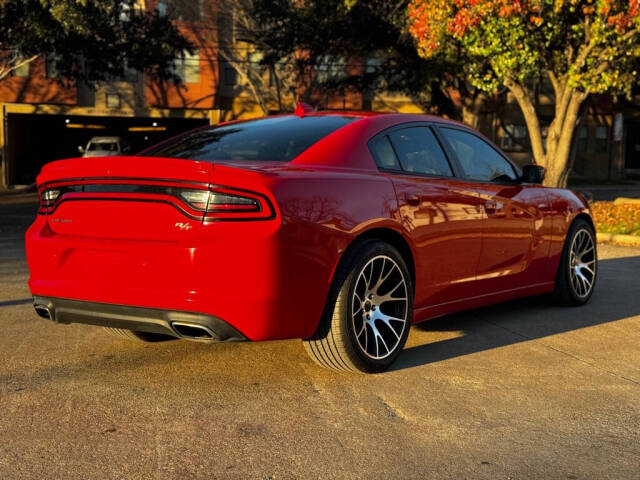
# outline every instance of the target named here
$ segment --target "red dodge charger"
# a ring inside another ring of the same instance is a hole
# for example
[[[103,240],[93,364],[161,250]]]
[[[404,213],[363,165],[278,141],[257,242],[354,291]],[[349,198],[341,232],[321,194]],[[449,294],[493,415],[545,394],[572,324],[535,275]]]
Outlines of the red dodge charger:
[[[61,160],[46,165],[37,179],[41,205],[35,222],[26,233],[26,249],[30,272],[29,285],[38,315],[56,322],[99,325],[120,336],[147,341],[177,338],[212,342],[301,338],[311,358],[322,366],[338,370],[377,372],[386,369],[401,353],[411,324],[455,312],[530,295],[551,294],[563,305],[583,305],[593,293],[597,270],[595,231],[586,200],[576,192],[540,186],[545,170],[532,164],[520,169],[486,138],[462,124],[424,115],[335,112],[312,113],[298,109],[297,114],[234,122],[195,130],[155,146],[135,156]]]

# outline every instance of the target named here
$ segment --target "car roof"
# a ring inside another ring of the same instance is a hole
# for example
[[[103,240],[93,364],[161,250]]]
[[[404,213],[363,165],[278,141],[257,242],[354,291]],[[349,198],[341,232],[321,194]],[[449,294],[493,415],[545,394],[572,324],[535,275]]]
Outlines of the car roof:
[[[380,122],[385,124],[419,122],[432,122],[456,125],[471,129],[472,127],[458,121],[434,115],[418,113],[389,112],[371,111],[352,111],[328,110],[310,113],[304,116],[328,116],[332,115],[341,116],[351,116],[360,118],[375,123]]]
[[[258,117],[233,120],[200,127],[194,130],[195,131],[273,118],[302,118],[327,116],[346,117],[353,117],[354,121],[348,123],[319,140],[289,162],[295,165],[335,166],[359,169],[378,170],[370,153],[366,142],[361,142],[362,138],[370,139],[386,129],[404,124],[419,122],[437,123],[460,127],[474,131],[471,127],[460,122],[455,121],[432,115],[408,113],[340,110],[306,112],[301,115],[287,113]]]
[[[347,167],[361,169],[378,170],[370,153],[367,142],[362,142],[361,138],[370,139],[389,128],[406,124],[421,122],[438,123],[442,125],[456,126],[473,131],[478,135],[483,136],[463,123],[431,115],[389,112],[328,111],[307,113],[303,116],[352,116],[358,119],[339,128],[310,147],[293,160],[292,164],[303,165],[317,165]]]
[[[413,121],[446,123],[458,125],[470,128],[469,126],[457,121],[438,116],[416,113],[387,112],[375,111],[341,110],[323,110],[317,111],[309,112],[299,116],[301,118],[308,117],[329,116],[352,117],[373,121],[384,118],[386,124],[391,120],[397,120],[398,123],[412,122]],[[294,117],[299,115],[292,113],[282,113],[273,115],[258,117],[238,119],[219,123],[218,125],[226,125],[247,122],[260,119],[280,117]]]

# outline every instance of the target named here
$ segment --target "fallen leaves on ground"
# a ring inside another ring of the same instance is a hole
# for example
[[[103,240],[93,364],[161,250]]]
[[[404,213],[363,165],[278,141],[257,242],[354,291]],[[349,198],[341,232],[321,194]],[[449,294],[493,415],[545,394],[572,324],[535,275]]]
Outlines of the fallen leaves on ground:
[[[591,206],[592,214],[597,231],[601,233],[626,234],[630,234],[636,236],[640,236],[640,204],[614,204],[613,202],[595,201]]]

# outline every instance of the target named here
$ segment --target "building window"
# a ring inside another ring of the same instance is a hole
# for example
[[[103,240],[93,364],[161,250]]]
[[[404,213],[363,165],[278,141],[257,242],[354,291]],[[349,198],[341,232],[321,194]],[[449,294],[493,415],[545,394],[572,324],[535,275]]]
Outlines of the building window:
[[[45,73],[47,78],[51,79],[55,79],[59,78],[59,72],[56,63],[56,59],[50,55],[45,56]]]
[[[187,1],[181,0],[158,0],[157,7],[158,16],[166,16],[172,20],[193,21],[199,21],[202,17],[204,0]]]
[[[325,83],[338,83],[346,78],[347,72],[347,64],[345,58],[341,56],[325,55],[319,59],[319,61],[316,66],[317,80],[320,84]]]
[[[579,128],[577,136],[577,145],[576,143],[577,152],[582,153],[586,152],[588,148],[588,127],[583,126]]]
[[[501,148],[508,151],[525,151],[528,145],[528,140],[527,129],[525,125],[519,125],[509,124],[504,126],[504,131],[501,140]]]
[[[29,62],[24,64],[19,67],[12,70],[11,72],[11,76],[18,77],[27,77],[29,76],[30,66],[31,62]],[[17,60],[20,61],[24,61],[21,59]]]
[[[174,61],[173,72],[183,83],[200,83],[200,63],[199,50],[195,50],[191,53],[185,51],[183,55]]]
[[[134,83],[138,82],[138,71],[130,66],[128,61],[125,57],[123,64],[122,74],[114,80],[124,82]]]
[[[597,126],[595,130],[595,151],[599,153],[606,153],[608,150],[608,136],[609,130],[607,126]]]
[[[237,83],[237,73],[236,69],[230,66],[225,66],[224,71],[224,85],[227,86],[235,86]]]
[[[119,94],[113,93],[107,93],[106,96],[106,107],[109,108],[120,108],[121,104],[121,99]]]

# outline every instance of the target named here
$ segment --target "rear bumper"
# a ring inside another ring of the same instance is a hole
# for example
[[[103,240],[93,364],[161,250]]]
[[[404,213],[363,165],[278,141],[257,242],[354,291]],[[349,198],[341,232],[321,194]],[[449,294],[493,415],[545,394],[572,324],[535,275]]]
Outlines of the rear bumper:
[[[250,341],[257,341],[308,337],[313,334],[320,318],[330,281],[332,262],[325,261],[303,242],[291,242],[281,233],[278,222],[219,222],[203,227],[197,236],[181,242],[135,241],[60,235],[50,231],[45,216],[39,215],[25,236],[26,254],[30,272],[29,287],[32,295],[49,299],[73,299],[87,305],[112,305],[146,309],[153,312],[189,312],[223,320]],[[118,324],[105,324],[104,311],[100,317],[84,314],[75,322],[96,324],[126,328],[127,315],[117,317]],[[163,320],[165,327],[169,317],[155,313],[149,317]],[[134,328],[151,328],[148,321],[142,325],[134,324]],[[166,328],[159,333],[175,334],[175,330]]]
[[[161,309],[109,304],[51,297],[36,296],[34,298],[34,306],[39,315],[55,322],[65,324],[76,323],[110,327],[163,334],[185,339],[211,342],[238,341],[248,340],[239,331],[221,319],[208,314]],[[193,331],[198,336],[184,335],[187,331]]]

